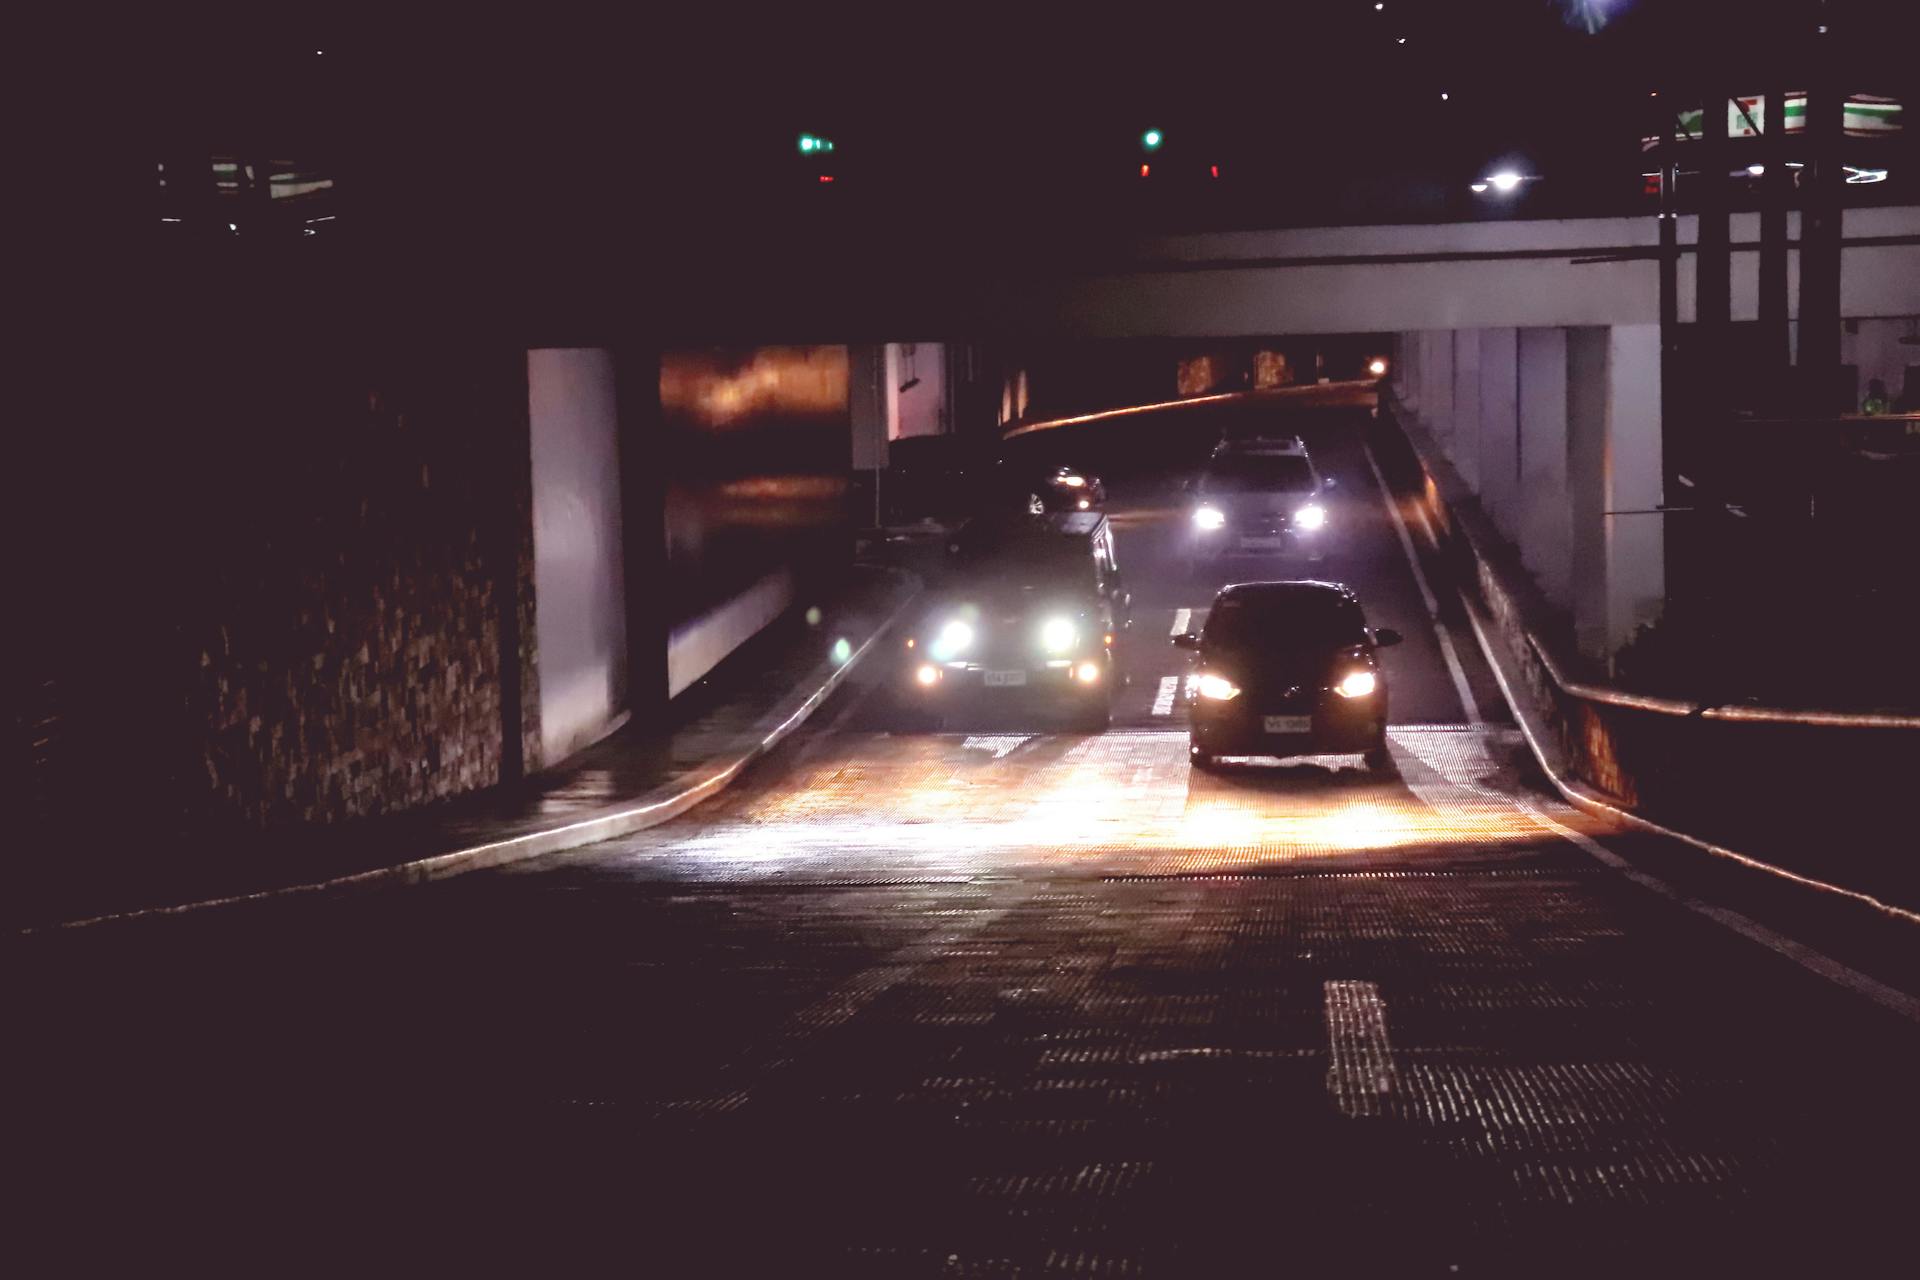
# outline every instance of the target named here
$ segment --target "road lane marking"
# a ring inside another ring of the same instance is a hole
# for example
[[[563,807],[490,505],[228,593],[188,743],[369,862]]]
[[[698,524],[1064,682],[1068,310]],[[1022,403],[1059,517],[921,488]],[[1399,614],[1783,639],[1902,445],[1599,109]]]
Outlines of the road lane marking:
[[[1384,1109],[1383,1098],[1396,1090],[1397,1081],[1386,1024],[1384,1004],[1375,983],[1349,980],[1331,980],[1324,983],[1324,1015],[1330,1042],[1331,1058],[1326,1085],[1343,1114],[1354,1117],[1381,1115]]]
[[[1152,714],[1156,716],[1165,716],[1171,714],[1175,697],[1179,688],[1180,676],[1167,676],[1162,678],[1152,708]]]
[[[1404,552],[1411,567],[1424,605],[1428,613],[1444,660],[1464,714],[1470,724],[1479,725],[1482,721],[1463,667],[1446,628],[1440,617],[1438,602],[1423,571],[1406,525],[1369,445],[1363,444],[1363,449]]]
[[[962,744],[962,750],[981,750],[990,752],[994,759],[1002,758],[1027,741],[1033,735],[974,735],[966,737]]]
[[[1191,608],[1180,608],[1175,611],[1170,634],[1176,636],[1186,633],[1190,628]]]

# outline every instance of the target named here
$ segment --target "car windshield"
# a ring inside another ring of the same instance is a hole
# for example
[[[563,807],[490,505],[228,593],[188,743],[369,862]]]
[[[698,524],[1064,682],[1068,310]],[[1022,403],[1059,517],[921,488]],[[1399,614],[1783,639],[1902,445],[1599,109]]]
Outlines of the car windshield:
[[[1274,491],[1304,491],[1313,488],[1314,480],[1311,465],[1305,457],[1298,455],[1240,455],[1215,460],[1208,468],[1202,482],[1202,491],[1212,493],[1228,493]]]
[[[1057,536],[977,536],[960,540],[956,566],[968,590],[990,587],[1005,591],[1026,588],[1073,590],[1089,586],[1091,558],[1087,546],[1079,539]]]
[[[1214,605],[1205,626],[1204,643],[1235,648],[1260,647],[1280,649],[1337,647],[1363,643],[1367,640],[1361,609],[1350,599],[1325,591],[1288,591],[1284,592],[1243,592],[1227,596]]]

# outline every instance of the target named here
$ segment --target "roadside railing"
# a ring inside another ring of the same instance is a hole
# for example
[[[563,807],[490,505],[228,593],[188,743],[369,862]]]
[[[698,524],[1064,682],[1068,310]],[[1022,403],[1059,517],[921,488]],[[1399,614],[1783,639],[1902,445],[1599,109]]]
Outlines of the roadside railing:
[[[1398,472],[1396,489],[1414,494],[1445,558],[1485,619],[1487,640],[1508,660],[1513,695],[1526,701],[1524,716],[1545,727],[1544,765],[1598,800],[1717,845],[1759,851],[1767,866],[1840,882],[1886,902],[1920,906],[1920,859],[1912,856],[1908,809],[1914,776],[1920,776],[1920,715],[1905,708],[1851,708],[1769,704],[1716,696],[1675,696],[1630,689],[1580,673],[1571,658],[1571,626],[1541,594],[1512,547],[1481,512],[1479,503],[1417,425],[1395,418],[1390,397],[1376,433],[1383,467]],[[1858,663],[1901,663],[1906,645],[1864,634],[1855,652]]]

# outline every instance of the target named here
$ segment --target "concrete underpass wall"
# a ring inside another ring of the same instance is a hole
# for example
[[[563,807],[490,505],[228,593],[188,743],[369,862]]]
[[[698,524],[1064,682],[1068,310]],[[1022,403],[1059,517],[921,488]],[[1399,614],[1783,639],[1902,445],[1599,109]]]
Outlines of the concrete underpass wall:
[[[613,354],[602,347],[529,350],[527,365],[542,763],[556,763],[616,728],[625,717],[628,666],[619,430]]]
[[[62,824],[107,802],[142,831],[138,841],[61,839],[44,846],[46,879],[165,879],[268,829],[343,822],[428,804],[497,784],[540,756],[524,359],[509,347],[346,336],[319,320],[237,317],[156,334],[142,382],[143,435],[117,463],[70,457],[46,482],[91,487],[91,543],[60,537],[66,579],[89,590],[28,608],[42,636],[30,669],[10,673],[39,689],[43,747],[28,764],[42,817]]]
[[[1658,223],[1649,217],[1500,221],[1204,233],[1146,239],[1113,256],[1069,265],[1010,283],[997,323],[1010,336],[1052,338],[1236,337],[1250,335],[1432,331],[1653,324],[1659,317]],[[1848,317],[1910,317],[1920,310],[1920,207],[1868,207],[1845,211],[1841,309]],[[1758,319],[1758,214],[1733,214],[1732,320]],[[1695,217],[1680,218],[1679,314],[1683,323],[1693,320]],[[1789,308],[1798,311],[1798,255],[1789,255]],[[1789,214],[1788,237],[1797,241],[1799,214]]]
[[[648,462],[664,473],[664,579],[660,584],[666,619],[666,698],[685,691],[797,601],[798,593],[843,572],[851,556],[850,474],[853,440],[852,361],[845,345],[668,351],[660,357],[660,435],[645,442]],[[889,374],[867,367],[861,384],[870,396]]]
[[[338,364],[292,356],[279,422],[261,429],[303,436],[298,465],[264,472],[245,491],[229,490],[204,526],[203,559],[187,571],[201,589],[187,602],[185,659],[194,673],[188,694],[204,786],[197,806],[208,820],[257,826],[338,821],[412,807],[495,784],[517,767],[503,749],[502,728],[522,730],[517,756],[537,758],[539,725],[523,411],[511,355],[479,352],[445,363],[408,352],[389,359]],[[503,644],[518,673],[502,672]]]
[[[1652,324],[1601,327],[1443,330],[1400,334],[1392,380],[1402,409],[1433,442],[1493,527],[1508,540],[1552,607],[1565,612],[1582,653],[1606,665],[1641,625],[1657,619],[1665,597],[1662,450],[1658,328]]]

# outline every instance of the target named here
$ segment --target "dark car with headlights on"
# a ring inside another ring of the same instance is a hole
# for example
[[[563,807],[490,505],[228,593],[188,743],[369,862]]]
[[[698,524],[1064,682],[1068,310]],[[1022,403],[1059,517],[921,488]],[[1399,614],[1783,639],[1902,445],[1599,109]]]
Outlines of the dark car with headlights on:
[[[1330,534],[1327,496],[1334,482],[1318,472],[1303,446],[1292,440],[1265,447],[1228,444],[1211,456],[1194,487],[1189,531],[1189,560],[1196,568],[1233,556],[1300,556],[1314,561],[1323,557]]]
[[[1004,460],[995,469],[994,483],[995,509],[1035,515],[1104,509],[1107,495],[1101,478],[1084,470],[1062,465],[1030,464]]]
[[[990,517],[968,522],[951,544],[952,568],[918,626],[907,639],[906,698],[909,705],[937,718],[1000,701],[1067,710],[1079,724],[1095,729],[1108,725],[1115,672],[1111,650],[1118,630],[1129,623],[1131,597],[1122,584],[1108,520],[1098,512],[1037,516]]]
[[[1390,766],[1386,742],[1389,688],[1375,652],[1402,640],[1393,629],[1370,629],[1355,594],[1342,584],[1304,580],[1237,584],[1224,589],[1215,597],[1202,632],[1174,635],[1173,644],[1196,654],[1194,675],[1189,681],[1190,759],[1197,768],[1212,768],[1220,756],[1285,756],[1358,753],[1377,771]]]

